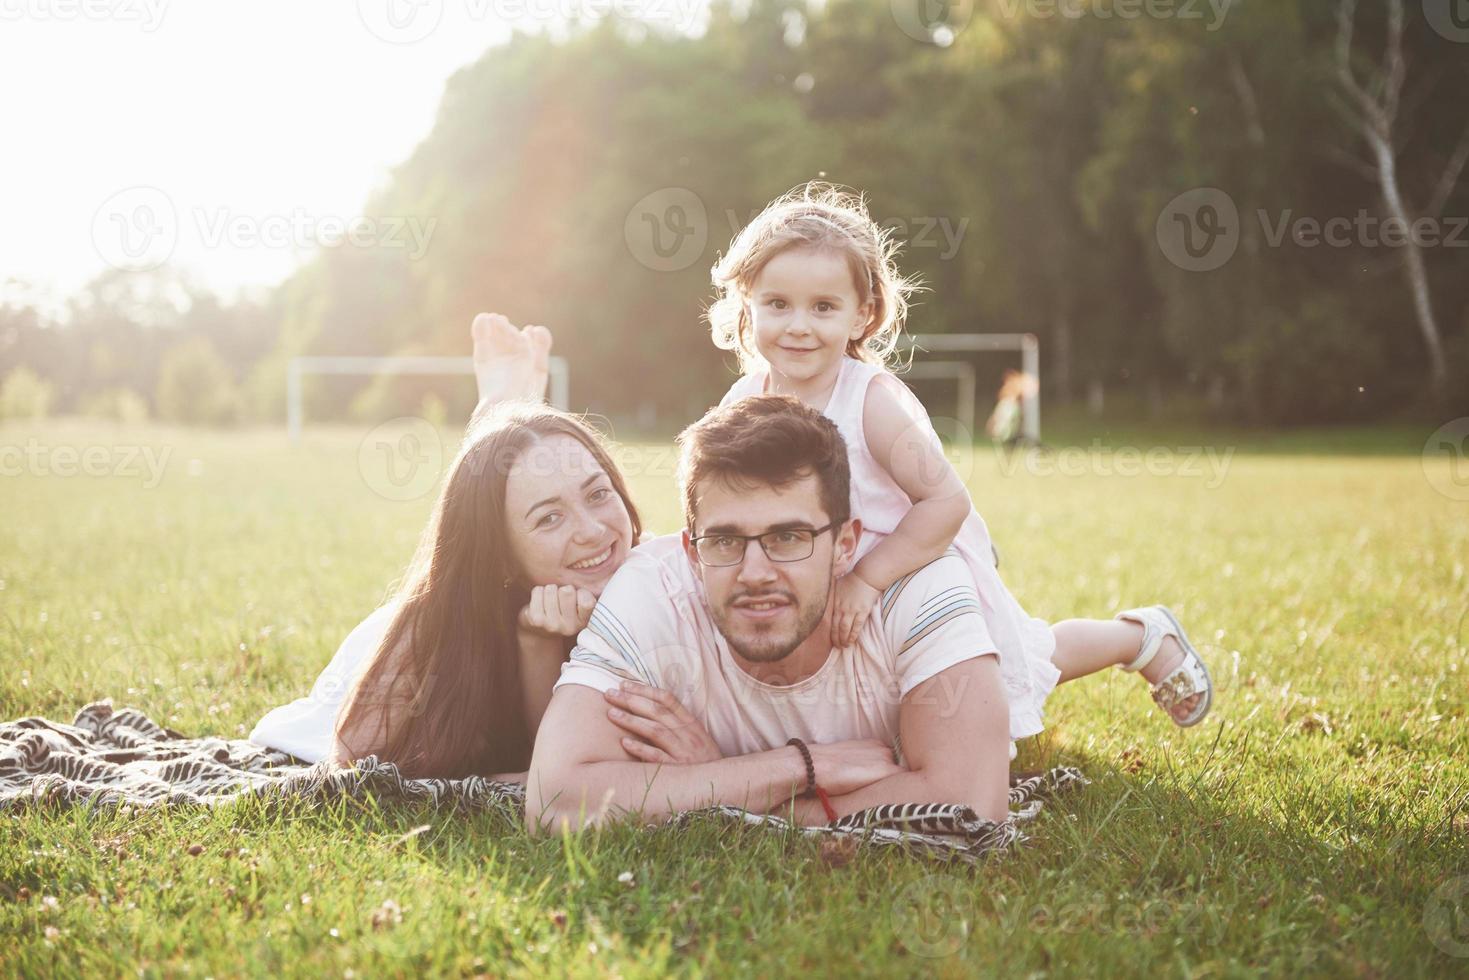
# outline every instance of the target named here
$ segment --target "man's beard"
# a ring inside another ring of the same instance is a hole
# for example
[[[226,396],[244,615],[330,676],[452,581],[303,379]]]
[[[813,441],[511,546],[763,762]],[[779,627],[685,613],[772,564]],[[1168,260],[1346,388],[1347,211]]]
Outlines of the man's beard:
[[[747,598],[748,594],[737,595],[716,610],[711,610],[717,627],[732,650],[744,659],[753,663],[774,663],[786,658],[817,628],[825,613],[830,595],[830,580],[818,600],[808,604],[802,603],[799,597],[787,591],[760,593],[764,596],[779,596],[790,601],[796,610],[798,617],[793,629],[778,633],[771,629],[751,628],[743,635],[735,635],[734,622],[738,614],[733,607],[735,600]]]

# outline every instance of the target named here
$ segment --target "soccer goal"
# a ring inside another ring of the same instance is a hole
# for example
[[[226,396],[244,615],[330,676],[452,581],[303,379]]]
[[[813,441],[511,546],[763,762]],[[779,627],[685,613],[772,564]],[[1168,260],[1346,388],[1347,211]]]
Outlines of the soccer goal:
[[[299,442],[304,421],[302,390],[304,376],[312,375],[474,375],[473,357],[464,356],[302,356],[293,358],[288,363],[287,386],[287,424],[291,443]],[[569,410],[569,374],[566,359],[553,355],[549,360],[549,402],[562,410]]]
[[[975,432],[976,404],[975,373],[971,362],[948,359],[931,359],[924,355],[931,353],[966,354],[1017,351],[1021,358],[1021,371],[1039,381],[1040,363],[1038,338],[1032,333],[956,333],[952,334],[920,334],[911,336],[911,346],[916,353],[910,369],[904,374],[904,378],[954,378],[959,381],[955,416],[971,433]],[[1037,393],[1022,402],[1022,432],[1026,439],[1034,443],[1040,442],[1040,397],[1037,385]],[[967,373],[955,366],[967,368]]]

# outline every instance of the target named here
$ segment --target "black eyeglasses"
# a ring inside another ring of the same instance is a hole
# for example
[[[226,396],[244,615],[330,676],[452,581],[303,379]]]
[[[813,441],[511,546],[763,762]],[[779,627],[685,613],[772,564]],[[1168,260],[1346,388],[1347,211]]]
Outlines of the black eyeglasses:
[[[820,528],[793,528],[770,531],[759,535],[742,535],[727,533],[718,533],[698,536],[691,539],[701,562],[706,565],[718,567],[738,565],[743,561],[750,541],[758,541],[766,556],[773,562],[794,562],[809,558],[814,551],[814,543],[817,536],[836,527],[836,522]]]

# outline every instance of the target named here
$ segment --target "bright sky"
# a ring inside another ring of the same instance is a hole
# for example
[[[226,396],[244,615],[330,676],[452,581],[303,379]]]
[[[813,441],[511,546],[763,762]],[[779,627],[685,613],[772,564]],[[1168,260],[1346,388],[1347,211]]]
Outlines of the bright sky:
[[[335,228],[358,218],[368,195],[430,130],[446,78],[510,35],[500,12],[528,9],[526,0],[35,0],[0,0],[0,281],[28,280],[52,298],[71,291],[112,263],[169,261],[188,270],[207,286],[222,292],[279,281]]]

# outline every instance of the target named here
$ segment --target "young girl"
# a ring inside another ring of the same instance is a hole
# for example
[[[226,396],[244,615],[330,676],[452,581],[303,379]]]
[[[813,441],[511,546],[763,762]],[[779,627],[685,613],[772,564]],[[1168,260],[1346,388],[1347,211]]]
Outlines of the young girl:
[[[963,482],[948,462],[923,405],[884,365],[897,346],[913,284],[897,273],[892,238],[871,219],[861,198],[832,185],[814,181],[775,200],[740,233],[712,271],[718,298],[707,313],[715,345],[736,352],[744,373],[720,404],[759,393],[790,393],[835,421],[850,449],[852,511],[863,527],[855,565],[835,586],[832,641],[838,647],[853,643],[878,599],[894,582],[954,548],[969,566],[1000,662],[1008,694],[1013,740],[1040,732],[1043,701],[1056,684],[1114,665],[1141,673],[1153,685],[1153,698],[1180,727],[1197,724],[1210,709],[1213,688],[1207,670],[1171,611],[1159,605],[1120,613],[1115,621],[1071,620],[1051,626],[1027,614],[998,576],[987,526],[973,507]]]

